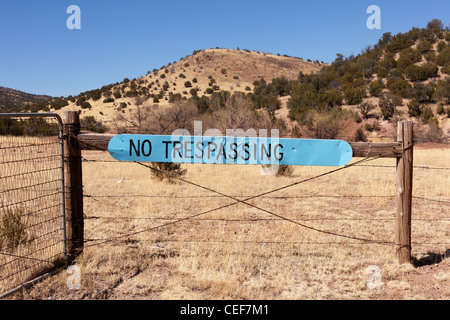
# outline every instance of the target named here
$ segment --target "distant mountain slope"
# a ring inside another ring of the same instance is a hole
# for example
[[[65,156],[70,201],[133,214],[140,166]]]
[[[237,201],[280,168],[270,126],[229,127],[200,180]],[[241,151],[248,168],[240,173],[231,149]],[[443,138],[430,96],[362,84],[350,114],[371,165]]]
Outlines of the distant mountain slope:
[[[39,104],[50,100],[53,98],[50,96],[42,95],[38,95],[27,93],[17,90],[0,86],[0,112],[14,112],[25,111],[26,107],[34,104]]]
[[[212,92],[217,92],[224,90],[232,93],[238,91],[246,93],[252,92],[255,82],[263,78],[268,82],[277,77],[284,77],[290,80],[296,80],[300,72],[307,74],[318,72],[324,65],[318,62],[305,61],[299,58],[252,51],[244,49],[239,50],[229,49],[206,49],[204,50],[196,50],[193,54],[149,72],[145,75],[135,79],[124,78],[122,82],[104,86],[100,88],[81,93],[74,97],[68,97],[62,101],[58,99],[54,100],[50,106],[50,110],[60,113],[65,110],[80,110],[82,116],[93,116],[104,122],[110,122],[125,105],[127,114],[138,105],[147,105],[169,106],[173,99],[188,99],[192,97],[192,89],[196,90],[198,95],[210,96]]]

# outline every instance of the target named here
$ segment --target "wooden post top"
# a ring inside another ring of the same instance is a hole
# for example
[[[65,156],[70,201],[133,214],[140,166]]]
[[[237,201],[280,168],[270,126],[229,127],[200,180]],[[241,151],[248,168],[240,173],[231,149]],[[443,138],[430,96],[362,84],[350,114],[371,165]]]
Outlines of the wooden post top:
[[[76,111],[63,111],[63,123],[66,124],[79,124],[80,122],[79,113]]]

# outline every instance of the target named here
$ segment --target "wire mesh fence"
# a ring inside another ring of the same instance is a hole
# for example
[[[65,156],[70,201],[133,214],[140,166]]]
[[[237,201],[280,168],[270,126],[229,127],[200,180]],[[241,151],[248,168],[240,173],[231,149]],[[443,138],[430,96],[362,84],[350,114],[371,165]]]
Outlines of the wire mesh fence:
[[[59,117],[52,115],[10,115],[0,114],[0,295],[6,294],[59,264],[65,258],[63,206],[64,202],[64,183],[62,150],[62,125]]]

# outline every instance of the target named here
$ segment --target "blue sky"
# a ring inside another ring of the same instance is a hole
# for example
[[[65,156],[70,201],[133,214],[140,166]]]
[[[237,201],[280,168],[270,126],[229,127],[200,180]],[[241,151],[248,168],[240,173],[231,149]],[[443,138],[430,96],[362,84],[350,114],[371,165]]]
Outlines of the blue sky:
[[[157,68],[191,54],[194,50],[218,47],[233,49],[237,48],[284,54],[331,63],[339,52],[346,56],[359,53],[364,48],[377,42],[384,32],[398,33],[407,31],[414,27],[424,28],[427,22],[435,18],[441,19],[445,26],[449,24],[450,0],[399,0],[395,1],[375,0],[308,1],[294,0],[241,0],[215,1],[209,0],[173,1],[133,0],[126,1],[100,0],[19,0],[0,2],[0,85],[31,93],[58,96],[76,95],[81,92],[98,88],[108,84],[145,75],[147,71]],[[81,8],[81,30],[69,30],[65,24],[70,15],[66,11],[71,4]],[[366,11],[371,4],[381,8],[381,30],[369,30],[365,24],[370,15]]]

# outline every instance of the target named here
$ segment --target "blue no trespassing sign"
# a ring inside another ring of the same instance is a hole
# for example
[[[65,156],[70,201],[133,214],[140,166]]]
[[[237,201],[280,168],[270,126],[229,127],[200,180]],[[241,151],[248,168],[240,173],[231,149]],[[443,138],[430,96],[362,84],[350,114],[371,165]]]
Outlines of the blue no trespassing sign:
[[[162,162],[204,164],[233,164],[266,165],[291,165],[314,166],[343,166],[349,163],[353,155],[353,150],[347,142],[340,140],[327,140],[254,137],[221,137],[161,135],[141,135],[123,134],[112,137],[107,148],[111,156],[119,161],[142,162]]]

